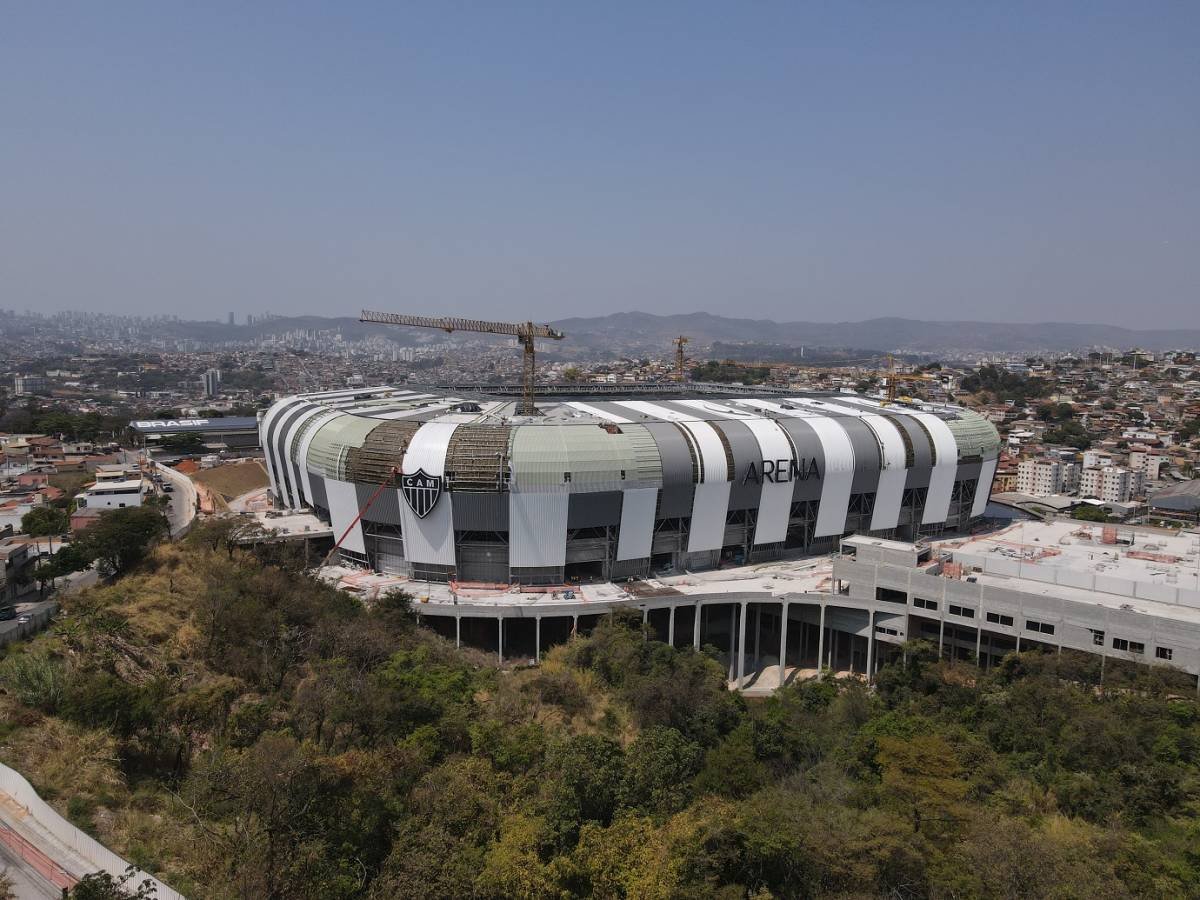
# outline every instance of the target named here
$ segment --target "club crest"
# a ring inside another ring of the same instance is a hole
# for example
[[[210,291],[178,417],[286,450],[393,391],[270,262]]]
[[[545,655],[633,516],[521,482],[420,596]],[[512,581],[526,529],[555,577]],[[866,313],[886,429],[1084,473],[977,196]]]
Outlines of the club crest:
[[[424,518],[435,506],[441,494],[443,481],[442,477],[430,475],[422,469],[418,469],[415,473],[401,475],[401,489],[406,501],[414,513],[420,518]]]

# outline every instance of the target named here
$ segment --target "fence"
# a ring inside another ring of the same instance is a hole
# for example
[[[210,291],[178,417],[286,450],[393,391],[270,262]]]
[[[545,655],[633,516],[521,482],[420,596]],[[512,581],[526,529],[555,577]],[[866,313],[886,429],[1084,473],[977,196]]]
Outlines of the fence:
[[[107,871],[115,877],[122,877],[130,864],[66,820],[41,798],[25,778],[7,766],[0,764],[0,789],[27,810],[33,820],[60,843],[86,861],[93,871]],[[137,885],[148,879],[156,890],[156,900],[184,900],[183,895],[142,871],[136,868],[130,884]],[[7,827],[0,827],[0,833],[5,832],[21,837]],[[53,861],[46,857],[50,865],[61,870]],[[50,881],[57,886],[63,887],[58,881]]]

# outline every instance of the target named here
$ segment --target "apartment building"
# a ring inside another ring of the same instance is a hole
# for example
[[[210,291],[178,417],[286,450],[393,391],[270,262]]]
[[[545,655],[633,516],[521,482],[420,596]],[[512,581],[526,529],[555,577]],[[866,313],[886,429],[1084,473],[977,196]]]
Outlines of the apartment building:
[[[1144,495],[1144,473],[1117,466],[1085,468],[1081,472],[1079,492],[1081,497],[1093,497],[1105,502],[1125,503]]]

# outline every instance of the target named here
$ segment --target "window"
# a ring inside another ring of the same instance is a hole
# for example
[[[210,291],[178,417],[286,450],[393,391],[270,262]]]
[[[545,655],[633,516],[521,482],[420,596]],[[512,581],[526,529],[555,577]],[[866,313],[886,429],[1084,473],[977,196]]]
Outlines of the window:
[[[876,625],[874,630],[878,633],[894,636],[898,636],[898,630],[881,625]]]
[[[1156,647],[1156,658],[1171,661],[1173,657],[1173,651],[1171,648],[1163,647]]]
[[[938,602],[918,597],[914,597],[913,604],[916,608],[921,608],[933,611],[937,611],[938,607]]]
[[[1012,627],[1014,623],[1014,620],[1012,616],[997,614],[999,613],[988,612],[985,617],[989,623],[998,624],[1008,627]]]
[[[1033,620],[1027,620],[1025,624],[1026,630],[1047,634],[1054,634],[1055,628],[1054,624],[1040,622]]]
[[[571,482],[571,472],[563,472],[563,483],[567,483]]]
[[[974,618],[975,610],[969,607],[964,607],[952,604],[950,604],[948,608],[949,614],[967,618]]]
[[[1097,646],[1103,646],[1104,642],[1105,633],[1103,630],[1093,629],[1087,629],[1091,632],[1093,644]]]
[[[1114,638],[1112,644],[1113,648],[1117,650],[1140,654],[1144,652],[1144,644],[1140,642],[1130,641],[1126,639]]]

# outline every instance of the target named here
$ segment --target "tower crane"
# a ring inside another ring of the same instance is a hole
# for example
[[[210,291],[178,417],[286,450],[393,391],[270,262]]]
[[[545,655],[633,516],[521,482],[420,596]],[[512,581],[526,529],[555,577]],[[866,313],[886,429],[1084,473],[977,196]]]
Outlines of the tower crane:
[[[676,345],[676,375],[677,381],[681,383],[685,381],[684,371],[685,363],[684,352],[684,348],[690,339],[684,335],[680,335],[671,342]]]
[[[519,413],[523,415],[536,415],[537,411],[534,402],[535,371],[535,338],[563,339],[565,334],[547,325],[531,323],[504,323],[449,317],[430,317],[378,312],[363,310],[359,322],[442,329],[448,333],[459,331],[515,336],[523,346],[523,390]]]
[[[887,387],[885,406],[895,403],[897,399],[897,385],[899,381],[941,381],[938,377],[926,374],[912,373],[898,373],[895,368],[895,361],[893,356],[888,354]]]

